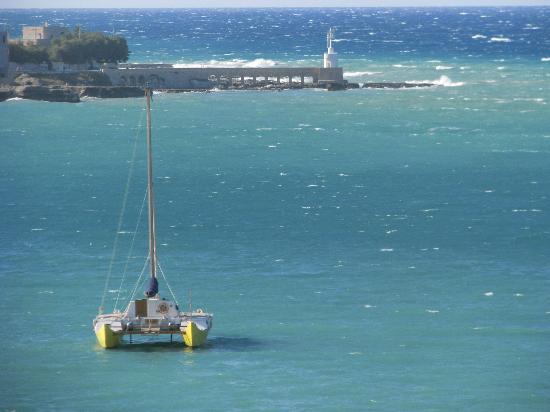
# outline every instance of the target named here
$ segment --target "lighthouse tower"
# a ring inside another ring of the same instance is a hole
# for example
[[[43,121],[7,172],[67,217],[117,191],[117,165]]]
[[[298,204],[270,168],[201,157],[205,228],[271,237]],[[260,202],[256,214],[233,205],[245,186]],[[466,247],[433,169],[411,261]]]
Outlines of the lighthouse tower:
[[[334,68],[338,67],[338,59],[337,54],[334,50],[332,43],[334,39],[335,30],[331,27],[327,33],[327,51],[324,55],[324,68]]]

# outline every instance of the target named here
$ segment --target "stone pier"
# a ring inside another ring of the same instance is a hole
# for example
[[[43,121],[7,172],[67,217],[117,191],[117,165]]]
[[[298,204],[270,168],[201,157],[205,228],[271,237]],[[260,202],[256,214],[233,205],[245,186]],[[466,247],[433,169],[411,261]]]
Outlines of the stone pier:
[[[213,67],[179,68],[169,64],[122,64],[113,67],[107,66],[101,70],[108,75],[113,85],[118,86],[144,86],[147,82],[151,87],[163,89],[201,89],[215,87],[219,85],[230,85],[248,82],[254,84],[270,82],[269,78],[276,79],[276,83],[281,83],[281,79],[288,79],[287,83],[291,85],[294,78],[299,78],[301,87],[308,83],[314,86],[321,86],[329,84],[344,84],[343,69],[339,67],[329,68],[302,67],[234,68]]]

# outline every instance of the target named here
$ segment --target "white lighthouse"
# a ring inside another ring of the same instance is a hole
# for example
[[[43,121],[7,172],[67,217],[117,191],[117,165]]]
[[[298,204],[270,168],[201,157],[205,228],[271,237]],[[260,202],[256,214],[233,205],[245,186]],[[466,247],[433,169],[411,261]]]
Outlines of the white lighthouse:
[[[324,68],[334,68],[338,67],[338,58],[337,54],[334,50],[332,43],[334,39],[335,30],[331,27],[327,33],[327,51],[324,55]]]

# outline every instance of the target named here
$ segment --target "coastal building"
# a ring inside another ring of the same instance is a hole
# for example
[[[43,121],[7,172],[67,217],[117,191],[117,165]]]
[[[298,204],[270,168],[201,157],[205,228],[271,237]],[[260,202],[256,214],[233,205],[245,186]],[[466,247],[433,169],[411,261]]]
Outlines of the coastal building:
[[[8,43],[9,37],[8,27],[4,24],[0,24],[0,79],[6,76],[8,72],[9,62],[9,47]]]
[[[68,28],[60,26],[50,26],[46,21],[43,26],[24,26],[22,33],[22,42],[26,45],[31,44],[43,47],[48,47],[54,39],[60,37],[69,31]]]

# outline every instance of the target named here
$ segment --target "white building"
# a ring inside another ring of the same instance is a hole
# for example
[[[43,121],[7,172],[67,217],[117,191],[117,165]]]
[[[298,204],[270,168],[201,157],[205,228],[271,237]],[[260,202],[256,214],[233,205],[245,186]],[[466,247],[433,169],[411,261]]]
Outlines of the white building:
[[[48,47],[55,38],[58,38],[65,34],[69,32],[69,28],[58,26],[50,26],[46,21],[43,26],[24,26],[22,30],[23,37],[22,38],[22,42],[27,45],[28,44],[32,44],[37,45],[43,47]]]
[[[334,39],[334,35],[335,31],[332,27],[327,33],[327,53],[324,53],[324,63],[323,68],[338,68],[338,58],[337,54],[334,50],[332,43]]]

